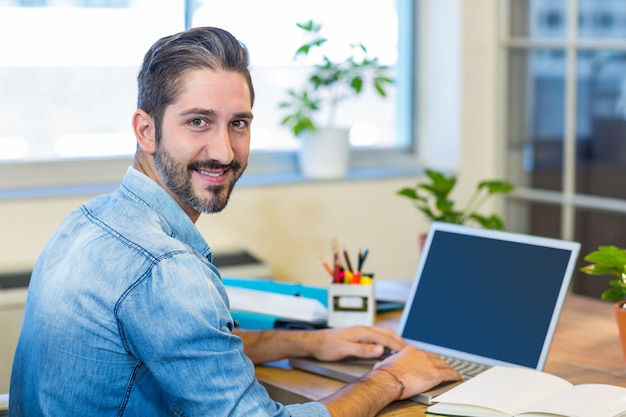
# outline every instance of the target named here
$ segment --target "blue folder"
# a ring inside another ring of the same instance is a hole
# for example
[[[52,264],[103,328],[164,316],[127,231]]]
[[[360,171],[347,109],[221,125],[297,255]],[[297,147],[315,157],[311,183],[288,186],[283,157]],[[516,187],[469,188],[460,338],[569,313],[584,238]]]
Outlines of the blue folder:
[[[270,279],[223,277],[223,285],[276,293],[286,295],[298,296],[315,299],[327,307],[327,289],[322,287],[307,286],[297,283],[275,281]],[[324,327],[318,323],[312,323],[289,320],[279,317],[242,311],[232,311],[231,313],[240,328],[247,329],[263,329],[276,328],[305,329]]]

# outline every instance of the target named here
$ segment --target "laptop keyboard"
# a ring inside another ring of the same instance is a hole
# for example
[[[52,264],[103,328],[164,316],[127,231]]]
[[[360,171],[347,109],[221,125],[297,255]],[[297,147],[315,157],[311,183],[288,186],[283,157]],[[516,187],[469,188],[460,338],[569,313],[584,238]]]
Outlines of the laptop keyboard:
[[[452,366],[455,370],[461,374],[464,379],[467,379],[473,377],[486,370],[490,368],[490,366],[457,358],[444,355],[441,355],[442,358]]]

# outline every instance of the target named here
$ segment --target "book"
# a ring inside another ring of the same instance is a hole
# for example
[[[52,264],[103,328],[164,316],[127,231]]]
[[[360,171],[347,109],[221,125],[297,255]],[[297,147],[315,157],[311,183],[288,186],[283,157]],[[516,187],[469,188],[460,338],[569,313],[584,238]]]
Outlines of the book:
[[[427,416],[489,417],[493,416],[514,417],[626,417],[626,388],[604,384],[587,384],[575,385],[564,379],[551,374],[531,369],[495,366],[434,398],[435,404],[427,408]]]

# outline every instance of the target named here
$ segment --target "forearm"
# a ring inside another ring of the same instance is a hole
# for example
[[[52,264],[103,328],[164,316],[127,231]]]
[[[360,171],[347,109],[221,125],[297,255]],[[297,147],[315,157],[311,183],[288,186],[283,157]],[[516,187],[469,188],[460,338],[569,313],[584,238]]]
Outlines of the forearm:
[[[336,393],[320,401],[326,406],[333,417],[347,417],[352,416],[367,417],[374,416],[388,404],[397,399],[402,390],[398,383],[394,378],[382,371],[373,371],[366,376],[355,382],[347,385]]]
[[[403,348],[406,344],[402,338],[390,329],[382,327],[362,326],[355,326],[343,329],[305,330],[253,330],[235,329],[234,333],[242,338],[246,355],[256,364],[291,357],[312,356],[320,360],[332,361],[351,356],[370,358],[378,357],[383,353],[385,348],[391,351],[397,351]]]
[[[306,331],[288,330],[252,330],[236,329],[232,332],[242,338],[245,354],[256,364],[268,362],[296,356],[309,356],[315,347],[315,342],[311,333]]]

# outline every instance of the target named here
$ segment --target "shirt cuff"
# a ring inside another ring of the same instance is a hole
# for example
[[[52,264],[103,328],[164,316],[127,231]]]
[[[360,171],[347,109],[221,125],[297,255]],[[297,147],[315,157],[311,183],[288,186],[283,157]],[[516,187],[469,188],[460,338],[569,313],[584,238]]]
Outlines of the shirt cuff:
[[[331,417],[331,416],[327,408],[322,404],[318,402],[309,402],[302,404],[291,404],[285,406],[291,417]]]

